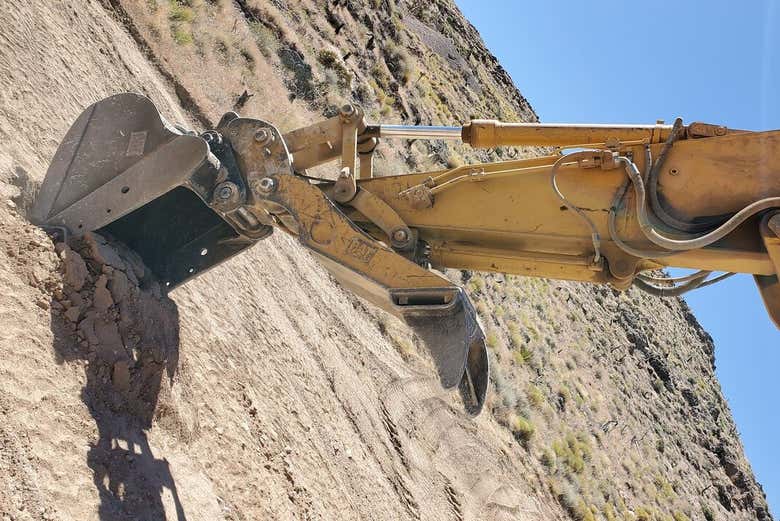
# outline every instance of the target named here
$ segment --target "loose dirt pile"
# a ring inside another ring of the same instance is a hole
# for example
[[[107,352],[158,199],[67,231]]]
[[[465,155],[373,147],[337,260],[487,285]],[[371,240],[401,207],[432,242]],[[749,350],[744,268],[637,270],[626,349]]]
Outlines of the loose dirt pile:
[[[80,360],[84,362],[86,382],[81,396],[97,424],[98,440],[91,442],[86,462],[94,474],[93,479],[101,499],[100,518],[131,513],[142,519],[160,519],[165,517],[161,493],[165,487],[172,493],[176,511],[183,511],[167,461],[154,458],[144,431],[151,428],[161,393],[170,396],[170,386],[178,366],[179,328],[177,306],[165,296],[160,286],[136,254],[122,245],[108,240],[96,234],[88,234],[81,238],[55,244],[55,250],[62,260],[63,288],[53,291],[52,312],[54,325],[70,333],[59,334],[54,348],[58,356],[67,361]]]

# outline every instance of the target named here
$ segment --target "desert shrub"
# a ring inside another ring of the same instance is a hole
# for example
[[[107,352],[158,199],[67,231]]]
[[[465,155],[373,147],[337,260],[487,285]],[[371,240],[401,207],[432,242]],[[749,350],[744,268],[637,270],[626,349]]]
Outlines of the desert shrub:
[[[527,346],[523,346],[519,348],[521,349],[516,349],[513,354],[514,359],[517,364],[523,364],[527,363],[531,361],[533,357],[533,353]]]
[[[542,453],[539,458],[542,465],[550,469],[554,468],[556,463],[556,456],[552,451],[548,449],[544,449]]]
[[[571,392],[565,387],[563,387],[558,389],[556,393],[558,409],[562,411],[566,411],[566,406],[571,400]]]
[[[195,19],[195,14],[190,0],[169,0],[169,8],[168,19],[170,23],[171,36],[176,43],[180,45],[185,45],[192,44],[194,40],[191,29],[189,24]]]
[[[391,42],[384,47],[385,55],[385,62],[392,75],[403,85],[407,85],[411,80],[416,70],[413,59],[405,49]]]
[[[249,50],[243,48],[239,51],[239,55],[243,58],[245,64],[249,70],[254,70],[255,66],[255,57],[251,54]]]
[[[182,0],[171,0],[168,18],[172,22],[183,22],[187,23],[192,21],[194,18],[194,12],[190,3]]]
[[[380,63],[376,63],[370,70],[370,75],[372,80],[383,89],[387,88],[390,83],[391,79],[386,72],[384,67],[382,67]],[[378,89],[374,88],[375,92]]]
[[[676,495],[671,484],[665,477],[660,475],[656,475],[653,480],[654,485],[661,496],[667,499],[675,497]]]
[[[342,88],[349,88],[353,77],[344,64],[341,58],[337,52],[331,49],[322,49],[317,54],[317,60],[327,71],[331,71],[336,79],[335,83]]]
[[[570,472],[576,474],[582,474],[585,469],[585,462],[591,459],[592,452],[585,435],[575,435],[569,432],[564,438],[553,441],[551,447],[557,458],[557,461],[562,463],[565,469]]]
[[[585,501],[577,494],[569,484],[557,482],[553,482],[551,486],[551,491],[558,501],[563,510],[569,514],[575,521],[595,521],[595,517]]]
[[[526,390],[526,395],[530,404],[535,407],[540,407],[544,403],[545,399],[543,394],[539,388],[532,384],[530,384]]]
[[[260,52],[266,57],[270,57],[278,52],[279,42],[277,35],[270,29],[261,23],[259,22],[250,22],[249,27]]]
[[[485,282],[483,278],[479,276],[473,276],[469,282],[469,289],[473,292],[480,292],[484,291],[485,287]]]
[[[446,164],[448,168],[456,168],[464,165],[466,162],[462,155],[461,155],[456,151],[448,147],[446,158]]]
[[[177,44],[182,45],[188,45],[193,43],[193,37],[191,31],[186,26],[180,25],[176,25],[171,27],[171,34],[173,39]]]
[[[498,421],[503,425],[511,428],[512,421],[511,414],[517,408],[518,402],[517,390],[512,382],[508,381],[496,362],[494,356],[490,354],[491,358],[491,366],[496,368],[492,373],[492,378],[494,383],[496,396],[500,398],[500,415],[504,418]]]
[[[519,415],[514,417],[510,427],[513,435],[517,441],[521,442],[523,445],[527,445],[535,433],[535,426],[527,419]]]

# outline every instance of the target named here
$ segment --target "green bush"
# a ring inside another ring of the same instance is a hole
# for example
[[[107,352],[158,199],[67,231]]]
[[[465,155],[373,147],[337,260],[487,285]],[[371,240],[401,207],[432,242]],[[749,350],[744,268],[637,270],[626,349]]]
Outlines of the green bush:
[[[171,31],[172,37],[175,42],[180,45],[188,45],[193,43],[193,37],[191,31],[187,28],[181,25],[172,26]]]
[[[170,9],[168,17],[171,22],[191,22],[194,18],[194,12],[190,5],[176,0],[172,0],[170,3]]]
[[[560,439],[553,441],[551,448],[557,457],[557,461],[562,462],[565,468],[569,471],[575,474],[580,474],[584,473],[586,461],[590,460],[592,451],[588,442],[584,435],[578,435],[576,436],[572,433],[568,433],[564,439]]]
[[[529,402],[532,406],[536,407],[540,407],[544,403],[545,399],[544,395],[539,388],[532,384],[530,384],[526,390],[526,394]]]
[[[549,449],[545,449],[539,458],[542,465],[550,469],[554,468],[556,463],[556,457],[554,453]]]
[[[517,416],[512,420],[511,427],[512,432],[515,439],[526,445],[534,435],[535,431],[535,426],[527,419],[521,416]]]
[[[344,64],[338,53],[333,50],[327,49],[323,49],[318,52],[317,57],[318,62],[327,70],[332,71],[335,75],[337,85],[342,88],[349,88],[353,77]]]

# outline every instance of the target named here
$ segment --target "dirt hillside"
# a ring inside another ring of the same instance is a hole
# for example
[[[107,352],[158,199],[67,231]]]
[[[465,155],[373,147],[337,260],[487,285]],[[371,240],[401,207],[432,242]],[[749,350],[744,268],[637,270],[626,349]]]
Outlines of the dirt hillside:
[[[583,285],[473,273],[448,273],[468,288],[487,327],[494,377],[490,402],[477,420],[466,419],[455,396],[440,391],[429,360],[409,330],[340,289],[303,249],[280,234],[166,295],[133,252],[105,237],[91,235],[62,243],[26,222],[25,214],[62,135],[85,106],[112,93],[130,90],[150,96],[169,120],[202,130],[228,109],[270,120],[286,131],[330,113],[345,100],[363,104],[372,119],[454,125],[474,116],[530,121],[537,117],[472,27],[450,1],[340,0],[331,1],[185,0],[0,0],[0,365],[0,520],[506,519],[656,520],[770,519],[762,491],[753,476],[715,376],[712,341],[681,300],[663,300]],[[534,153],[530,150],[493,150],[478,156],[461,148],[419,143],[383,149],[377,169],[389,173]]]

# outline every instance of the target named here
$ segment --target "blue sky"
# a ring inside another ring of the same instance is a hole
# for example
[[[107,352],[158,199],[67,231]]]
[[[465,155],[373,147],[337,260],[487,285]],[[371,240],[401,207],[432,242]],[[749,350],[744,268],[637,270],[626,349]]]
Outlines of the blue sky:
[[[658,118],[671,122],[679,115],[687,122],[701,121],[754,130],[780,129],[780,5],[775,0],[707,1],[662,0],[654,2],[597,1],[564,1],[456,0],[457,4],[482,35],[491,51],[495,54],[544,122],[599,123],[654,123]],[[780,335],[768,318],[750,276],[740,275],[718,285],[695,292],[685,298],[715,340],[717,373],[739,429],[750,462],[767,495],[773,514],[780,513]]]

